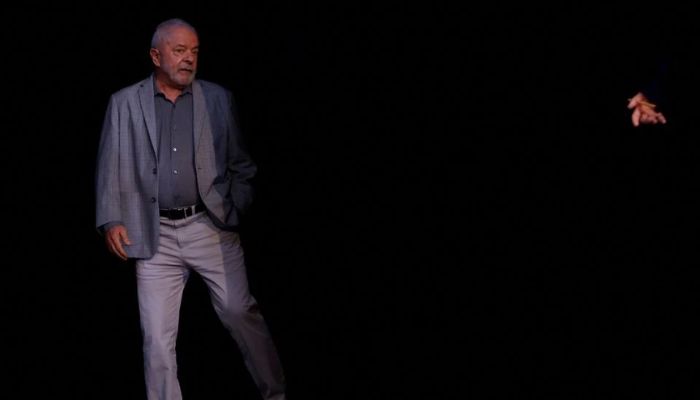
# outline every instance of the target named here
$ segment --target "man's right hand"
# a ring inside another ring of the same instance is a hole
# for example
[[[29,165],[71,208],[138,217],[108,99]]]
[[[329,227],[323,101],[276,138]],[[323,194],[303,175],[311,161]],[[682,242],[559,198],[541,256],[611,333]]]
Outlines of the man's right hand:
[[[116,225],[107,230],[105,234],[105,239],[106,245],[109,251],[121,259],[125,261],[128,257],[123,247],[123,244],[132,245],[128,237],[126,228],[122,225]]]

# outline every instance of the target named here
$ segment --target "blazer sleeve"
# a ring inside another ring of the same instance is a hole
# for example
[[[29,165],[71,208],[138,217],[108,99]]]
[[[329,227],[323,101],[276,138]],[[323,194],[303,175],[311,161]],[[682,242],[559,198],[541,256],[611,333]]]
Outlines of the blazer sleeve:
[[[122,219],[120,208],[119,163],[119,113],[115,98],[113,95],[109,101],[103,124],[100,138],[96,163],[95,183],[96,193],[96,225],[98,228],[110,222],[121,221]]]
[[[232,180],[231,191],[231,196],[235,207],[239,214],[244,214],[249,208],[253,200],[253,190],[251,182],[257,171],[257,167],[250,156],[243,139],[239,126],[237,122],[236,114],[235,102],[231,93],[227,91],[227,98],[228,140],[228,150],[227,171]]]

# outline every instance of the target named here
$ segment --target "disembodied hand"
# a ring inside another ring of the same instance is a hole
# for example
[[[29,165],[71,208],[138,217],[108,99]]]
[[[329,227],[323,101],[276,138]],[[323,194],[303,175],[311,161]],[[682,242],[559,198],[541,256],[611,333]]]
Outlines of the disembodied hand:
[[[648,101],[646,97],[641,92],[629,99],[628,108],[633,110],[631,117],[633,126],[637,127],[641,124],[666,124],[667,121],[664,115],[656,110],[656,105]]]

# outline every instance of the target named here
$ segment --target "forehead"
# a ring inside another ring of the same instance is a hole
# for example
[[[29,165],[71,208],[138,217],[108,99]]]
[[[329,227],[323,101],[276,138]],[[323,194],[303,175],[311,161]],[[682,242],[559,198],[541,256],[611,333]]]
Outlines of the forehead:
[[[182,45],[191,47],[198,46],[198,38],[195,32],[189,28],[185,27],[175,26],[177,27],[172,27],[167,30],[164,35],[164,41],[167,45],[171,46],[175,46]]]

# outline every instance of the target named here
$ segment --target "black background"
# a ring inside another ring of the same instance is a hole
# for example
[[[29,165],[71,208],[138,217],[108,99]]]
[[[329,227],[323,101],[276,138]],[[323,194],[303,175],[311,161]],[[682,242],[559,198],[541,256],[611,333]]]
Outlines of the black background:
[[[249,148],[259,167],[256,202],[242,230],[251,286],[275,338],[287,374],[290,399],[489,398],[686,398],[696,388],[697,331],[697,137],[686,127],[630,128],[626,103],[648,71],[647,65],[678,22],[694,20],[687,10],[578,6],[447,7],[439,4],[407,5],[397,2],[354,6],[282,4],[194,5],[185,11],[125,7],[26,9],[9,12],[5,36],[5,123],[2,160],[6,225],[3,309],[8,390],[27,398],[144,399],[137,304],[132,267],[109,256],[94,228],[93,173],[99,131],[110,94],[149,75],[148,46],[154,27],[169,17],[185,18],[198,29],[201,45],[199,77],[232,88]],[[257,398],[237,349],[214,316],[203,283],[194,276],[185,292],[178,345],[182,391],[187,399]]]

